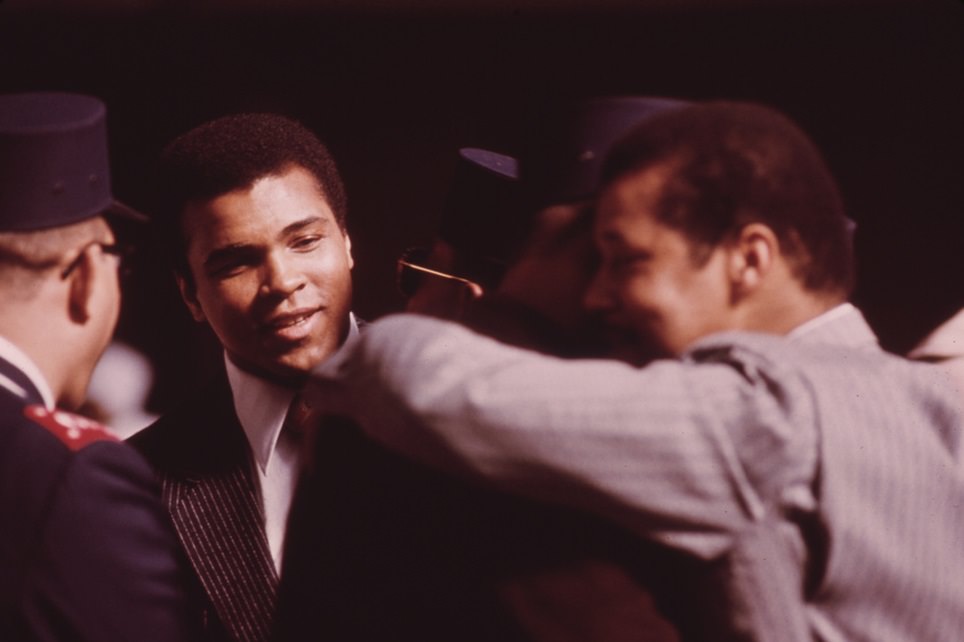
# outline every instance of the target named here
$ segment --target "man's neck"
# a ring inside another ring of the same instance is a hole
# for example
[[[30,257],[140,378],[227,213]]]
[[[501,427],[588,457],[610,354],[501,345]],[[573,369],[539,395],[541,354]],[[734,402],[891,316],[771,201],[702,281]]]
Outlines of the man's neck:
[[[233,366],[247,374],[256,377],[274,385],[293,390],[298,390],[303,386],[307,379],[309,373],[300,371],[294,371],[281,373],[265,369],[257,365],[238,358],[233,354],[226,352],[226,358]]]
[[[744,320],[743,329],[753,331],[782,335],[786,335],[798,327],[820,316],[846,301],[842,295],[810,291],[803,288],[796,280],[792,284],[784,284],[780,289],[760,294],[747,310]]]

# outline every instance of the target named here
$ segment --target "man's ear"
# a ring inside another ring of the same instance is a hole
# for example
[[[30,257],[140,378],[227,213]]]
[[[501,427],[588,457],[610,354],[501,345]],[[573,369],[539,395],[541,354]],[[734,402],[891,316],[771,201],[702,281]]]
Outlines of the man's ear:
[[[76,266],[67,277],[68,281],[68,313],[72,321],[79,324],[85,324],[90,318],[96,278],[94,263],[91,258],[91,248],[96,247],[92,245],[82,250],[75,260]]]
[[[736,296],[745,296],[757,290],[766,279],[772,269],[780,251],[778,239],[770,227],[761,223],[752,223],[742,228],[737,237],[730,244],[728,274]]]
[[[203,311],[196,294],[196,286],[193,279],[188,279],[182,274],[178,272],[175,276],[182,299],[191,313],[194,320],[201,322],[206,321],[206,317]]]
[[[352,254],[351,249],[351,242],[350,238],[347,233],[347,231],[343,231],[345,248],[349,269],[353,268],[354,263]]]

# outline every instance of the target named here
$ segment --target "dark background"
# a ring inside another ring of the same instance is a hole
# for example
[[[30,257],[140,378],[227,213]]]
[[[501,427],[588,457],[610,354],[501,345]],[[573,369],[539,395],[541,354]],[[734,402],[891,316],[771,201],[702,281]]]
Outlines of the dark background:
[[[525,130],[525,117],[556,100],[594,94],[640,94],[757,100],[776,106],[798,121],[825,152],[858,227],[859,286],[855,297],[889,349],[902,352],[963,303],[964,221],[964,9],[958,0],[857,1],[647,0],[545,1],[422,0],[404,3],[383,0],[239,2],[0,0],[0,91],[55,89],[93,93],[108,103],[116,194],[131,204],[150,212],[147,184],[157,151],[172,137],[208,118],[243,110],[275,110],[301,119],[328,143],[342,168],[349,194],[349,226],[355,254],[355,310],[369,320],[401,307],[393,286],[394,259],[403,248],[430,238],[458,146],[474,145],[512,153]],[[138,270],[128,283],[119,336],[148,353],[159,371],[153,404],[160,411],[201,379],[218,353],[207,334],[190,321],[158,259],[147,250],[137,257]]]

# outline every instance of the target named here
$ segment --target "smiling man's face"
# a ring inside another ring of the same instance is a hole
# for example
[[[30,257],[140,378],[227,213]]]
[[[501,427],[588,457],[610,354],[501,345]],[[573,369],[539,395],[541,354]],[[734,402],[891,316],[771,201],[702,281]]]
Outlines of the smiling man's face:
[[[624,357],[641,363],[652,357],[679,355],[700,338],[720,331],[740,329],[738,310],[734,307],[726,246],[722,244],[713,248],[701,262],[694,259],[693,242],[686,234],[663,223],[657,215],[671,170],[667,165],[632,173],[611,183],[601,193],[596,213],[594,234],[601,257],[601,265],[586,297],[587,305],[602,314],[616,337],[625,341]]]
[[[348,331],[351,294],[351,258],[350,241],[339,225],[314,175],[302,168],[295,166],[279,174],[262,177],[246,188],[233,191],[209,200],[189,203],[181,216],[188,261],[194,283],[178,278],[182,295],[195,319],[209,323],[233,362],[246,371],[281,382],[296,380],[335,351]]]

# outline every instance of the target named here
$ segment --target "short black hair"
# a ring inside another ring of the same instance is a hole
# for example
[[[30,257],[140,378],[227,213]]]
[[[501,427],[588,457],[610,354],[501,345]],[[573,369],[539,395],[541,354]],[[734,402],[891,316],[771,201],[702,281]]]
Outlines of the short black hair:
[[[313,133],[300,123],[282,115],[267,113],[247,113],[225,116],[202,124],[174,139],[161,153],[155,185],[156,217],[161,242],[176,271],[189,278],[190,274],[185,255],[186,245],[182,230],[182,215],[187,204],[193,201],[212,199],[229,192],[247,187],[262,177],[280,174],[295,166],[308,170],[317,180],[323,196],[331,208],[340,227],[345,230],[347,202],[344,186],[336,165],[328,149]]]
[[[658,166],[670,169],[655,214],[662,223],[684,233],[691,243],[695,262],[706,261],[712,249],[750,223],[761,222],[773,230],[796,276],[809,291],[850,295],[854,284],[852,223],[846,216],[839,191],[817,147],[789,118],[768,107],[752,103],[708,102],[657,115],[626,135],[611,149],[603,168],[603,182],[607,184],[627,175]]]

